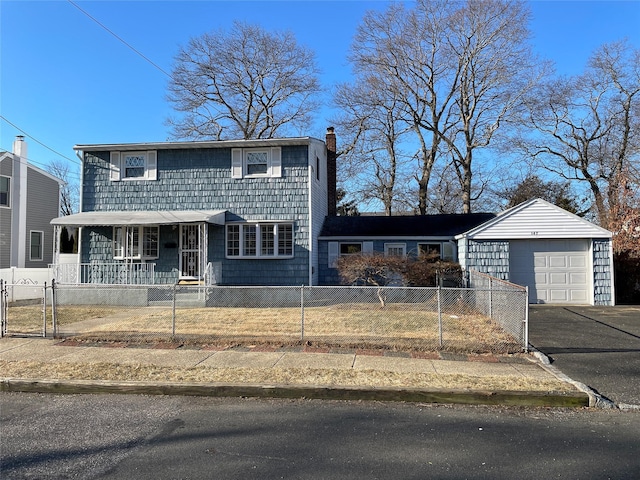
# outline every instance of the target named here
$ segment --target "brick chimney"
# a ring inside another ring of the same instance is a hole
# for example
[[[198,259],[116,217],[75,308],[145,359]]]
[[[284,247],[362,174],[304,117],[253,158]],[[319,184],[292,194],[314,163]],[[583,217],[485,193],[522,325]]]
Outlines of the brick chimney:
[[[328,203],[328,216],[336,216],[337,210],[337,157],[336,136],[334,131],[334,127],[328,127],[326,135],[327,161],[327,181]]]

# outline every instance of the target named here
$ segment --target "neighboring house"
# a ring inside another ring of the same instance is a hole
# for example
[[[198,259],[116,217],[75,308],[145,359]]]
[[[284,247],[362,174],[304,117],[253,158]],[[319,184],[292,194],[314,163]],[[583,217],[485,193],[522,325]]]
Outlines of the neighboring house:
[[[62,226],[79,227],[79,269],[71,276],[82,282],[127,283],[164,283],[187,282],[232,285],[317,285],[317,239],[325,217],[335,213],[335,134],[328,128],[326,142],[309,137],[277,139],[94,145],[78,145],[73,148],[82,154],[82,185],[80,213],[52,220],[59,231]],[[65,276],[64,270],[60,269],[58,279]]]
[[[16,267],[21,268],[45,268],[53,261],[54,229],[49,221],[58,216],[60,211],[60,191],[63,181],[28,163],[27,146],[23,136],[17,136],[13,145],[13,152],[0,152],[0,268]]]
[[[324,286],[340,282],[335,262],[339,256],[363,252],[375,252],[398,255],[418,254],[426,249],[439,251],[442,259],[458,261],[465,270],[473,269],[513,283],[529,287],[529,302],[534,303],[550,303],[612,305],[614,301],[613,258],[610,232],[541,199],[532,199],[499,214],[442,215],[383,217],[372,216],[327,218],[320,237],[320,282]]]

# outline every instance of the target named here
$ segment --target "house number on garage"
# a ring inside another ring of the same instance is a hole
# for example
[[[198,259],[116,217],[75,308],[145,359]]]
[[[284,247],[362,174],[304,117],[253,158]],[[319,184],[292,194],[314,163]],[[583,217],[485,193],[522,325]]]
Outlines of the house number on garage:
[[[537,236],[538,234],[538,232],[536,231],[532,231],[531,234],[533,236]]]

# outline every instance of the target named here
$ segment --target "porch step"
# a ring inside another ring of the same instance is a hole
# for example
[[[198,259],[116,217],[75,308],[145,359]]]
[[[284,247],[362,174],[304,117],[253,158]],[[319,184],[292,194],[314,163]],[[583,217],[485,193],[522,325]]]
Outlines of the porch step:
[[[178,283],[178,285],[204,285],[204,281],[200,280],[180,280]]]

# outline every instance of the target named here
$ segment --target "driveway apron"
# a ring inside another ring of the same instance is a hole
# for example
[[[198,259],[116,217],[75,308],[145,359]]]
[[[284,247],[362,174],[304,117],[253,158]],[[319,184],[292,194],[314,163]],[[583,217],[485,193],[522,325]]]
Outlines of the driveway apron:
[[[554,366],[571,378],[585,384],[617,404],[640,405],[640,307],[623,306],[611,307],[531,305],[530,312],[529,339],[531,344],[550,358]]]

